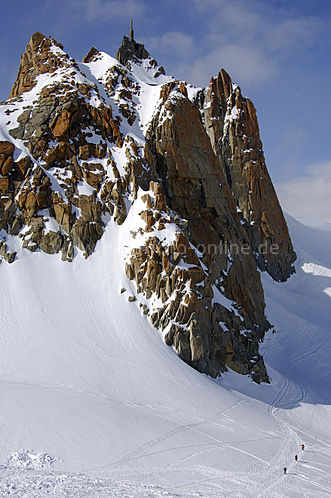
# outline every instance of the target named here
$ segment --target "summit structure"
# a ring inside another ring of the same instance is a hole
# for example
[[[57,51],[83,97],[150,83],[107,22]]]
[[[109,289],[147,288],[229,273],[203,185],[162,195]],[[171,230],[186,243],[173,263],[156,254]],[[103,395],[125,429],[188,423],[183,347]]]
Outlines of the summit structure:
[[[155,78],[162,74],[165,75],[165,71],[162,66],[158,66],[157,62],[153,59],[145,48],[143,44],[136,42],[134,38],[133,21],[131,20],[129,37],[125,36],[123,38],[122,43],[116,54],[116,58],[121,64],[125,66],[129,69],[131,69],[131,63],[140,63],[144,61],[148,60],[149,65],[158,70],[155,73]]]
[[[130,24],[130,35],[129,33],[130,40],[132,40],[133,42],[134,38],[133,22],[131,19]]]
[[[98,258],[100,241],[113,232],[120,241],[115,263],[121,274],[121,299],[128,299],[126,289],[135,289],[130,297],[130,306],[139,306],[143,314],[162,333],[166,344],[173,347],[184,361],[199,371],[215,377],[230,368],[259,382],[270,380],[258,348],[270,326],[265,313],[265,303],[260,271],[267,271],[274,280],[286,281],[292,273],[295,255],[284,218],[265,163],[254,105],[223,70],[202,90],[166,75],[164,70],[135,39],[131,22],[130,35],[124,37],[115,59],[93,47],[80,64],[67,54],[60,43],[39,33],[34,34],[26,47],[9,99],[0,105],[0,187],[1,258],[13,264],[27,251],[59,255],[66,264],[82,256]]]

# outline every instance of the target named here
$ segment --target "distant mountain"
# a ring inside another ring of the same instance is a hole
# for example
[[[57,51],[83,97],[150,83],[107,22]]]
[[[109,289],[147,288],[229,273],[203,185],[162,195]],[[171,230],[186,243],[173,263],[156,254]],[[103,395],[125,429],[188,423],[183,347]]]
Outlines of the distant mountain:
[[[270,325],[265,316],[265,303],[260,271],[267,271],[275,281],[286,281],[293,272],[294,253],[286,223],[265,164],[255,108],[223,69],[205,90],[165,75],[165,71],[134,38],[132,34],[124,38],[115,59],[93,47],[80,64],[67,54],[60,43],[39,33],[33,35],[22,56],[18,75],[8,100],[0,104],[0,188],[1,258],[14,264],[27,251],[60,254],[64,265],[80,255],[98,257],[98,242],[110,226],[117,225],[124,247],[117,260],[124,279],[135,282],[135,294],[128,297],[163,335],[166,344],[173,347],[184,361],[199,371],[215,377],[230,368],[242,374],[249,374],[257,383],[270,381],[258,347]],[[128,300],[125,284],[118,299]]]

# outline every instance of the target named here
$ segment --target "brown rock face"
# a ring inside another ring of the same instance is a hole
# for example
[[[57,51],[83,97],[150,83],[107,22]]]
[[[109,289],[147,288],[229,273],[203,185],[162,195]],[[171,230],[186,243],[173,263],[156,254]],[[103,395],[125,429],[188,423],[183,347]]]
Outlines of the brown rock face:
[[[148,316],[155,327],[164,330],[166,344],[174,346],[180,357],[186,362],[198,370],[215,377],[225,370],[227,365],[238,372],[251,375],[256,382],[268,381],[268,377],[261,357],[258,352],[258,333],[246,330],[249,323],[249,313],[252,309],[240,310],[241,316],[235,309],[231,309],[231,301],[221,303],[213,303],[220,286],[220,279],[211,279],[209,269],[205,265],[204,258],[193,246],[188,236],[178,225],[175,239],[167,244],[161,242],[162,236],[157,235],[158,231],[167,229],[175,221],[171,212],[167,206],[159,210],[157,203],[161,198],[166,205],[166,195],[159,193],[162,188],[161,183],[151,182],[150,193],[142,197],[147,209],[143,210],[140,215],[143,222],[137,229],[135,236],[142,233],[150,234],[143,245],[138,245],[129,255],[126,266],[126,273],[129,279],[135,279],[138,293],[143,295],[151,304],[142,310]],[[260,338],[268,325],[264,317],[262,304],[260,319],[262,323],[259,328]],[[222,269],[215,269],[215,273],[222,274]],[[216,267],[218,263],[214,257],[212,264]],[[256,288],[262,292],[257,279]],[[154,304],[161,301],[162,305]],[[253,268],[255,264],[252,257]]]
[[[0,142],[0,171],[3,177],[4,176],[8,176],[12,169],[14,165],[13,155],[15,147],[14,146],[11,142],[3,141],[4,142]]]
[[[276,281],[285,281],[294,271],[292,264],[296,258],[288,232],[287,226],[268,172],[266,167],[255,109],[251,101],[243,97],[239,86],[233,86],[230,77],[225,71],[221,70],[217,77],[211,79],[210,84],[204,95],[200,95],[200,106],[202,107],[204,123],[215,153],[225,174],[240,213],[256,259],[261,270],[266,270]]]
[[[184,221],[183,225],[191,243],[203,254],[201,261],[208,269],[208,279],[209,283],[208,304],[201,303],[201,310],[195,318],[196,326],[204,338],[204,351],[209,359],[203,366],[199,363],[196,367],[212,375],[229,365],[236,370],[243,365],[244,357],[249,358],[248,362],[259,378],[267,379],[264,368],[256,369],[256,362],[249,362],[258,352],[258,340],[262,338],[269,325],[264,315],[264,302],[263,291],[247,235],[242,227],[235,208],[235,204],[224,174],[212,149],[210,141],[201,122],[198,109],[170,83],[171,88],[163,87],[164,104],[159,113],[154,119],[150,128],[146,156],[153,156],[157,175],[161,178],[168,206]],[[233,322],[237,315],[220,304],[212,305],[212,301],[218,293],[223,294],[230,300],[238,303],[239,314],[241,318],[236,325],[235,330],[241,329],[246,331],[245,339],[255,353],[250,354],[237,333],[233,331]],[[187,344],[184,348],[191,362],[196,353]],[[222,350],[224,354],[219,362],[213,354],[214,350]],[[229,344],[227,356],[221,346],[222,342]],[[220,321],[226,324],[224,330],[217,325]],[[164,120],[165,113],[170,117]],[[195,344],[191,339],[188,344]]]
[[[96,60],[96,57],[100,55],[100,52],[93,46],[88,53],[83,59],[83,63],[88,63],[94,61],[92,60]]]
[[[191,103],[192,87],[169,78],[159,77],[164,71],[140,44],[124,36],[115,64],[93,46],[80,65],[65,53],[61,44],[36,32],[32,37],[22,57],[19,72],[8,101],[0,105],[1,122],[8,122],[0,144],[0,229],[4,235],[0,243],[0,258],[12,264],[17,253],[10,252],[9,235],[19,237],[23,248],[33,252],[39,250],[49,254],[60,253],[64,261],[72,261],[79,250],[87,257],[92,254],[110,219],[121,227],[128,242],[123,270],[128,278],[135,282],[137,296],[126,297],[134,306],[139,305],[155,327],[163,331],[166,344],[173,346],[184,361],[201,372],[215,377],[229,368],[252,377],[257,382],[270,381],[258,347],[270,325],[266,318],[263,290],[257,264],[278,280],[285,280],[290,274],[295,256],[280,207],[265,165],[254,106],[233,84],[223,69],[206,91],[198,92],[195,101]],[[155,103],[154,113],[147,122],[143,105],[149,80]],[[104,58],[108,66],[102,75],[98,63]],[[33,89],[42,73],[45,84]],[[146,82],[136,75],[146,72]]]
[[[30,228],[21,235],[23,247],[33,251],[39,248],[46,253],[62,252],[63,259],[72,260],[74,246],[83,251],[86,257],[92,253],[104,230],[103,215],[114,214],[117,223],[123,223],[126,213],[124,198],[131,180],[133,167],[138,177],[142,170],[141,158],[132,138],[123,143],[119,116],[113,116],[111,107],[103,101],[96,86],[87,80],[82,83],[85,77],[80,71],[76,63],[63,50],[62,45],[36,32],[31,39],[22,57],[18,76],[11,93],[14,102],[21,102],[16,98],[23,92],[29,92],[33,87],[39,74],[49,72],[49,80],[30,106],[25,105],[17,119],[17,126],[9,128],[9,134],[15,139],[23,140],[29,151],[31,157],[23,157],[16,163],[13,156],[15,148],[12,142],[0,142],[0,204],[3,208],[1,222],[4,229],[11,233],[18,233],[24,225]],[[132,156],[132,162],[125,176],[120,177],[115,164],[111,158],[110,144],[125,148],[129,160]],[[58,232],[47,232],[48,217],[53,217],[59,225]],[[118,182],[106,180],[105,169],[110,163]],[[80,193],[80,188],[86,189],[85,185],[90,187],[89,195]],[[94,134],[99,138],[97,144],[88,140]],[[91,50],[89,58],[95,57],[99,52]],[[51,79],[59,70],[62,78]],[[95,99],[99,105],[91,105],[90,99]],[[135,189],[140,184],[137,180]]]
[[[36,83],[35,79],[38,74],[49,72],[59,65],[61,59],[55,52],[51,53],[49,49],[55,43],[58,48],[63,49],[63,46],[50,38],[47,38],[42,34],[38,32],[33,34],[25,51],[22,55],[18,75],[10,94],[10,98],[16,97],[22,93],[31,90]]]

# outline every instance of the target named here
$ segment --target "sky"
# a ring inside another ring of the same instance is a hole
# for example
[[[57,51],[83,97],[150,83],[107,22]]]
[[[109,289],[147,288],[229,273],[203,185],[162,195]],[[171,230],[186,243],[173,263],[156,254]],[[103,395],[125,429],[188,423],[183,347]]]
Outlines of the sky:
[[[221,67],[226,69],[245,95],[253,100],[257,112],[267,165],[284,209],[294,216],[302,218],[317,218],[331,221],[331,155],[330,126],[331,104],[329,94],[331,75],[331,0],[169,0],[165,1],[145,0],[40,0],[21,1],[1,0],[0,61],[0,100],[5,100],[16,77],[20,57],[32,33],[39,31],[54,38],[63,44],[66,51],[77,60],[81,60],[92,45],[114,56],[123,36],[128,33],[130,18],[134,19],[135,37],[166,70],[167,74],[199,86],[207,86],[211,76],[216,76]]]

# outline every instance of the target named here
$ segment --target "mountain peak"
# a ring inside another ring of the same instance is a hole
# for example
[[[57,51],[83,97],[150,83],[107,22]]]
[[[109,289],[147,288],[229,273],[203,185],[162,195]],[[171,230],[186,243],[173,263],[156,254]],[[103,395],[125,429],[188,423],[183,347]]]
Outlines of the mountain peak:
[[[16,97],[32,89],[36,84],[36,79],[40,74],[47,73],[52,73],[60,67],[66,67],[71,64],[67,61],[75,62],[63,50],[63,45],[50,37],[52,36],[47,37],[41,33],[37,32],[32,35],[24,53],[21,56],[19,71],[10,93],[10,98]]]
[[[157,61],[151,57],[143,44],[137,42],[134,38],[134,34],[133,25],[131,19],[131,24],[129,37],[124,35],[121,46],[119,48],[116,54],[116,58],[121,64],[125,66],[131,71],[131,63],[140,63],[144,60],[149,59],[150,61],[150,66],[157,68],[157,72],[155,74],[155,78],[162,74],[165,75],[165,71],[163,67],[158,65]]]
[[[129,60],[134,61],[134,62],[149,58],[150,56],[143,44],[136,42],[134,38],[130,38],[133,36],[133,29],[130,33],[130,37],[124,35],[121,45],[117,52],[116,58],[121,64],[126,65]]]
[[[163,331],[166,344],[175,348],[181,358],[196,369],[215,377],[228,368],[252,377],[256,382],[269,381],[263,360],[259,353],[259,342],[270,325],[264,313],[265,304],[258,266],[277,280],[285,280],[290,276],[295,256],[282,213],[266,169],[254,107],[224,70],[204,90],[166,76],[142,44],[135,41],[132,24],[130,34],[124,37],[116,59],[92,47],[82,63],[77,64],[56,41],[39,33],[33,35],[22,57],[19,72],[11,96],[16,98],[0,105],[0,216],[1,225],[0,258],[12,262],[23,255],[25,249],[53,254],[61,253],[64,261],[73,261],[80,251],[86,257],[99,250],[96,245],[115,224],[125,243],[118,262],[126,288],[136,289],[136,297],[154,327]]]
[[[31,37],[28,46],[29,46],[33,49],[36,50],[44,39],[46,38],[46,36],[39,32],[35,32]]]
[[[83,57],[82,62],[85,63],[89,63],[94,61],[96,57],[100,56],[100,51],[93,46],[92,46],[87,55]]]

